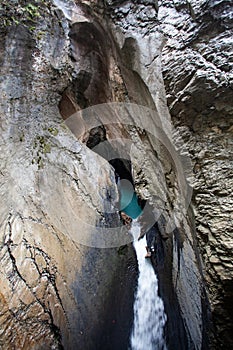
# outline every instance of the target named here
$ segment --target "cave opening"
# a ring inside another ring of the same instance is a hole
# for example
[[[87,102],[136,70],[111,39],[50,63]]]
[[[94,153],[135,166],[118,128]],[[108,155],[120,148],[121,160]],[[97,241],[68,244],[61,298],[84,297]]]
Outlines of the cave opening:
[[[107,139],[105,126],[99,126],[91,130],[90,131],[89,137],[86,143],[87,147],[91,149],[102,157],[105,158],[114,169],[115,173],[115,178],[118,189],[119,195],[119,200],[118,207],[120,214],[124,213],[131,219],[137,219],[141,215],[146,204],[146,200],[143,199],[137,194],[132,174],[132,164],[130,159],[123,158],[119,155],[118,151],[114,149],[111,143]],[[111,159],[109,159],[109,155],[111,155]]]

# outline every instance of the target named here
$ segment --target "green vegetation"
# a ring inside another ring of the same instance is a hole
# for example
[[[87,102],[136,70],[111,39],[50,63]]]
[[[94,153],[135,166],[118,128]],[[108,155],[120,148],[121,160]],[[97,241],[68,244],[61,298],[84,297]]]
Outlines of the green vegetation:
[[[39,8],[36,6],[30,3],[21,9],[24,11],[27,17],[27,19],[32,20],[36,17],[40,17],[41,15],[39,11]]]
[[[58,130],[59,129],[50,127],[49,129],[48,127],[48,131],[54,136],[57,136],[58,134]]]
[[[43,168],[44,164],[43,161],[44,155],[51,152],[51,145],[48,141],[45,136],[37,136],[33,144],[33,149],[37,152],[32,160],[32,164],[37,164],[39,169]]]
[[[47,0],[32,1],[20,0],[16,3],[10,0],[2,0],[0,4],[0,27],[8,27],[8,26],[21,24],[27,26],[30,31],[34,31],[36,22],[42,17],[44,8],[49,5],[49,1]]]
[[[37,31],[36,36],[37,40],[39,40],[47,33],[45,31],[39,30],[41,31]]]

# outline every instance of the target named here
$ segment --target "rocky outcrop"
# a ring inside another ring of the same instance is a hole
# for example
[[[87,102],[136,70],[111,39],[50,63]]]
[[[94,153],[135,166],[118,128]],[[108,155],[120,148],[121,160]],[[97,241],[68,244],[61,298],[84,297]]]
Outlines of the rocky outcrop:
[[[232,23],[233,9],[230,1],[167,1],[163,1],[160,6],[159,15],[163,30],[167,37],[167,42],[163,51],[163,71],[169,107],[174,124],[184,138],[192,160],[195,177],[193,181],[194,191],[193,200],[198,240],[201,249],[213,318],[214,348],[232,349],[232,308],[231,304],[233,276],[232,271],[232,171],[232,123],[233,119],[232,88]]]
[[[165,41],[157,17],[158,3],[153,1],[85,1],[77,3],[72,1],[55,0],[37,2],[30,6],[21,1],[17,11],[7,3],[3,2],[1,59],[2,64],[1,137],[1,195],[4,201],[1,207],[1,248],[2,266],[1,300],[4,312],[2,321],[5,331],[1,336],[2,347],[24,349],[51,348],[80,349],[127,349],[132,320],[132,305],[137,271],[130,236],[120,220],[117,204],[119,198],[114,169],[109,163],[111,159],[119,159],[142,202],[146,202],[141,219],[145,233],[152,226],[156,226],[156,258],[152,261],[159,275],[160,293],[164,300],[168,319],[166,337],[168,349],[207,349],[207,303],[202,275],[202,269],[196,242],[191,209],[188,213],[192,191],[184,175],[189,166],[183,150],[180,136],[175,133],[176,143],[184,154],[179,154],[174,142],[161,71],[161,51]]]
[[[32,19],[36,26],[20,17],[15,18],[23,23],[8,23],[1,28],[1,157],[0,168],[1,184],[1,228],[0,232],[1,280],[0,292],[1,310],[1,331],[0,348],[5,349],[94,349],[96,342],[101,349],[106,344],[110,345],[114,338],[121,349],[127,346],[133,313],[133,293],[136,280],[136,274],[134,253],[130,246],[121,251],[117,248],[107,249],[97,249],[93,237],[98,234],[96,226],[103,218],[102,213],[108,212],[110,207],[115,208],[115,216],[112,220],[116,225],[120,222],[116,207],[118,196],[114,171],[106,161],[95,154],[86,147],[81,145],[62,122],[58,107],[62,92],[69,85],[71,67],[69,55],[68,23],[63,17],[58,9],[51,4],[40,3],[40,7],[31,8],[38,15]],[[31,9],[22,3],[18,9],[19,13],[26,13]],[[9,12],[3,12],[3,16],[8,19]]]

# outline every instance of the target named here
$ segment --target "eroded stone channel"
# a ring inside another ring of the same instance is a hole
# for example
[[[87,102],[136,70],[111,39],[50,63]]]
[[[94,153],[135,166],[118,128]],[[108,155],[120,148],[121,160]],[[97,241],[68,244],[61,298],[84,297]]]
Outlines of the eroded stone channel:
[[[134,300],[139,274],[137,259],[125,216],[138,219],[151,251],[151,276],[157,275],[156,294],[163,301],[166,318],[163,335],[168,350],[204,350],[209,348],[209,316],[212,311],[214,324],[212,350],[232,348],[231,328],[232,265],[230,199],[232,187],[225,182],[231,178],[232,100],[230,55],[232,31],[230,21],[230,6],[227,1],[109,1],[37,0],[29,4],[25,1],[2,0],[1,5],[0,53],[1,71],[1,136],[0,169],[1,219],[0,232],[1,282],[0,286],[1,316],[0,346],[3,350],[16,349],[115,350],[128,349],[134,322]],[[186,153],[195,166],[188,185],[185,163]],[[114,240],[115,228],[123,229],[120,241]],[[155,299],[152,294],[150,312],[154,310]],[[211,312],[206,289],[207,284],[210,298]]]

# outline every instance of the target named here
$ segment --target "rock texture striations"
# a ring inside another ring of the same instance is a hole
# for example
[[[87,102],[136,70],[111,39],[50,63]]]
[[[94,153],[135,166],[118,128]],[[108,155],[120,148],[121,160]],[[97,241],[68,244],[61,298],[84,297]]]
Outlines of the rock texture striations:
[[[219,287],[213,281],[217,275],[227,285],[231,281],[228,272],[221,273],[221,267],[231,263],[225,249],[228,241],[218,243],[223,222],[231,223],[228,216],[229,204],[223,200],[229,186],[219,188],[210,176],[213,155],[218,158],[215,167],[221,167],[222,178],[230,170],[226,151],[215,151],[221,146],[227,148],[227,139],[221,137],[231,132],[227,117],[230,112],[230,98],[223,102],[220,95],[229,96],[227,85],[229,73],[227,59],[208,64],[210,75],[206,76],[203,54],[220,43],[214,40],[218,34],[225,53],[230,44],[224,31],[214,34],[209,48],[194,38],[208,29],[208,19],[188,32],[188,27],[208,10],[204,2],[198,2],[198,6],[177,1],[176,8],[164,1],[159,10],[157,1],[36,1],[30,5],[21,0],[15,9],[13,0],[2,3],[1,30],[1,138],[0,189],[3,200],[1,207],[1,284],[0,289],[1,311],[1,345],[3,349],[127,349],[132,322],[132,306],[137,270],[129,234],[122,225],[117,205],[119,196],[114,169],[110,164],[106,149],[116,158],[123,158],[124,173],[134,182],[135,190],[145,206],[142,217],[144,231],[152,226],[156,237],[156,255],[151,259],[159,277],[160,290],[168,320],[165,332],[168,349],[208,349],[208,301],[206,297],[201,262],[197,248],[193,214],[189,206],[192,192],[184,177],[188,167],[180,135],[188,142],[188,149],[195,162],[195,212],[203,255],[216,271],[210,269],[208,282],[213,291]],[[163,52],[164,73],[169,105],[177,130],[172,130],[161,69],[161,52],[166,40],[163,31],[170,36]],[[111,245],[113,227],[123,228],[121,246]],[[220,204],[225,208],[218,221],[214,211]],[[223,16],[222,24],[230,34],[228,18]],[[211,94],[208,101],[203,98],[203,91],[209,88]],[[221,110],[225,126],[216,125]],[[185,70],[186,63],[192,66],[191,80]],[[217,7],[213,4],[210,16],[217,17]],[[184,16],[188,26],[183,29],[179,16]],[[224,76],[214,68],[223,64]],[[193,40],[199,49],[188,49]],[[222,263],[211,263],[217,254]],[[202,243],[207,238],[209,243],[207,251]],[[215,102],[214,110],[209,105],[212,98]],[[207,120],[199,126],[198,117]],[[210,141],[213,148],[207,149]]]
[[[159,15],[163,30],[167,37],[167,41],[163,51],[163,71],[169,108],[175,125],[186,142],[193,165],[195,178],[193,183],[194,189],[193,202],[195,210],[195,218],[198,239],[205,268],[205,278],[207,283],[213,318],[213,330],[217,349],[232,349],[232,303],[233,279],[232,250],[233,246],[232,231],[233,224],[232,209],[232,171],[233,167],[232,140],[233,105],[232,92],[233,44],[232,27],[233,9],[231,1],[216,1],[161,1]]]
[[[119,223],[116,207],[118,196],[114,172],[107,161],[95,154],[86,147],[81,145],[62,122],[58,107],[62,92],[69,84],[72,71],[71,60],[69,56],[69,24],[55,5],[49,2],[41,2],[30,8],[22,0],[16,10],[13,2],[2,3],[1,49],[0,53],[1,69],[1,158],[0,166],[1,200],[0,214],[1,220],[0,240],[1,274],[0,294],[1,310],[1,330],[0,345],[1,349],[94,349],[96,342],[101,348],[115,337],[118,348],[127,346],[132,315],[133,291],[136,279],[132,263],[135,259],[133,249],[125,247],[124,254],[120,254],[118,248],[108,249],[96,249],[91,241],[95,232],[96,223],[103,219],[100,212],[108,211],[109,206],[115,207],[115,224]],[[119,299],[125,308],[127,317],[119,307]],[[117,331],[113,321],[117,321],[120,326]]]

